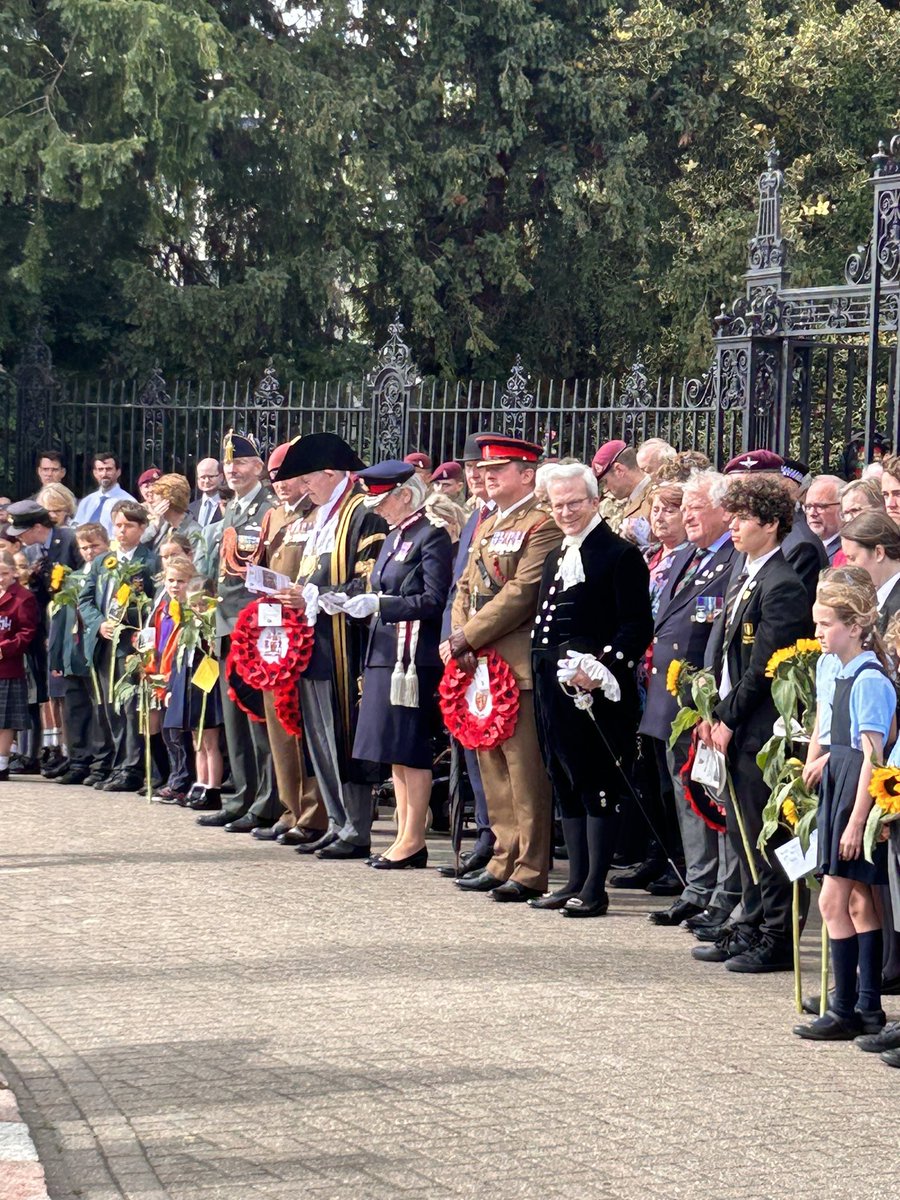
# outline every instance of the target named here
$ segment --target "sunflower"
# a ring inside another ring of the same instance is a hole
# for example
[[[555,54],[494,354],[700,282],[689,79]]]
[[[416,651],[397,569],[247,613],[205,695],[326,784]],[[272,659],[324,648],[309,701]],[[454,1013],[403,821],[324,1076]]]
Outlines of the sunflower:
[[[868,791],[883,812],[890,814],[900,814],[900,769],[888,766],[874,768]]]
[[[60,588],[69,570],[67,566],[58,563],[54,565],[51,571],[50,582],[50,587],[52,592],[57,592]]]
[[[109,554],[104,560],[103,565],[108,570],[114,570],[118,564],[118,557],[114,554]]]
[[[685,665],[684,660],[672,660],[668,668],[666,678],[666,689],[672,696],[677,698],[679,693],[679,684],[680,676]]]
[[[181,621],[182,617],[181,606],[179,602],[173,599],[169,601],[168,613],[172,620],[178,625]]]
[[[789,796],[783,803],[782,808],[782,813],[788,823],[792,828],[796,826],[798,819],[798,815],[795,803]]]
[[[773,653],[768,662],[765,673],[767,678],[773,678],[779,666],[783,663],[789,661],[795,657],[796,653],[796,646],[790,646],[778,650]]]
[[[118,604],[123,607],[126,606],[131,595],[131,587],[127,584],[123,583],[118,589],[115,595],[115,599]]]
[[[798,654],[821,654],[821,644],[817,638],[802,638],[796,642],[794,648]]]

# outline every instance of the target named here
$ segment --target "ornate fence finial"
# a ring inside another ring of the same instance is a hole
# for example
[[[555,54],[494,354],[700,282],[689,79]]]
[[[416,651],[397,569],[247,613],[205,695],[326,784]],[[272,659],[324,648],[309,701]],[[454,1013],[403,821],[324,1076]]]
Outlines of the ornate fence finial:
[[[401,339],[405,330],[398,311],[388,328],[389,338],[377,353],[377,367],[366,377],[366,383],[373,393],[375,429],[373,435],[373,456],[377,459],[402,458],[406,423],[410,391],[420,382],[418,369],[412,358],[411,348]]]
[[[508,437],[525,438],[525,413],[535,408],[535,396],[531,388],[530,376],[522,364],[521,354],[517,354],[505,387],[500,397],[500,406],[504,413],[502,420],[502,432]]]
[[[20,469],[20,478],[25,478],[25,465],[30,473],[30,461],[35,451],[48,442],[50,408],[60,386],[53,372],[52,354],[43,334],[42,324],[37,321],[14,373],[16,396],[16,454]]]
[[[750,292],[750,275],[762,272],[783,272],[787,259],[787,244],[782,236],[781,213],[781,198],[785,175],[780,168],[780,154],[773,137],[766,153],[766,170],[759,176],[758,185],[759,192],[757,226],[755,236],[749,241],[748,268],[748,296]]]
[[[166,381],[158,364],[153,369],[148,379],[138,393],[137,400],[143,412],[143,448],[146,459],[145,466],[149,466],[161,454],[166,426],[166,409],[171,403]]]
[[[271,358],[253,393],[253,402],[256,409],[255,435],[262,457],[266,460],[278,443],[278,410],[284,406],[285,400]]]

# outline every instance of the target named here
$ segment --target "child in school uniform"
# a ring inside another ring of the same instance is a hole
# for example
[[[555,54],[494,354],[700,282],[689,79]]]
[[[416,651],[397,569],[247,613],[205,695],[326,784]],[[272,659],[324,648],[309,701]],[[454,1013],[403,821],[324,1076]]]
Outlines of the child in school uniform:
[[[873,886],[887,881],[885,845],[878,846],[873,864],[863,856],[863,836],[872,801],[869,791],[873,762],[884,762],[886,745],[895,737],[897,697],[880,637],[876,631],[878,615],[876,588],[862,568],[845,566],[822,572],[813,613],[823,652],[816,669],[817,715],[803,776],[808,787],[819,786],[818,827],[818,869],[822,882],[819,905],[830,938],[834,981],[828,1012],[810,1023],[794,1027],[795,1035],[811,1040],[847,1040],[882,1029],[886,1019],[881,1007],[882,937],[880,917],[873,894]]]
[[[179,726],[167,723],[170,679],[178,658],[179,633],[183,620],[183,607],[186,603],[188,584],[194,573],[192,564],[179,558],[168,561],[163,570],[162,589],[157,599],[151,621],[155,630],[154,672],[167,680],[156,695],[162,709],[157,711],[169,764],[169,774],[163,786],[154,792],[153,800],[160,803],[177,804],[185,799],[190,783],[192,749],[189,736],[185,736]]]
[[[163,726],[167,738],[176,736],[193,741],[195,772],[195,781],[179,803],[196,811],[220,809],[223,765],[220,743],[222,712],[219,688],[215,686],[207,693],[204,711],[203,692],[191,682],[196,670],[209,652],[210,647],[201,645],[180,655],[176,654],[169,679]],[[196,576],[191,568],[189,581],[183,585],[184,598],[180,601],[191,608],[205,609],[213,595],[212,587],[205,578]],[[203,715],[202,733],[200,729],[201,711]]]
[[[16,566],[13,556],[8,551],[0,550],[0,781],[4,782],[9,780],[9,757],[16,732],[27,729],[30,723],[25,663],[25,656],[38,631],[40,620],[38,604],[33,594],[16,580]]]

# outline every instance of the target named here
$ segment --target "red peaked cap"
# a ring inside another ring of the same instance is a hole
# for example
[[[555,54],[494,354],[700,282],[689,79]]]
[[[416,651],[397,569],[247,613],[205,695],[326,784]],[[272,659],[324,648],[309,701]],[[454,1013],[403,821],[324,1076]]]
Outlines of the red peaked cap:
[[[475,437],[482,454],[478,466],[502,465],[514,461],[536,464],[541,457],[542,449],[538,444],[519,439],[492,434],[487,434]]]

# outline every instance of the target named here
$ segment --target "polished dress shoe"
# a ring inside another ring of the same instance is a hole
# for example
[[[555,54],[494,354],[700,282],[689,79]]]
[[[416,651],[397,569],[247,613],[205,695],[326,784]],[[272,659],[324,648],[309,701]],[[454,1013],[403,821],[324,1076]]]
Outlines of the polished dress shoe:
[[[223,810],[216,812],[211,812],[198,817],[196,819],[198,825],[210,827],[223,827],[231,821],[231,817]]]
[[[60,757],[56,762],[41,767],[41,773],[45,778],[56,779],[60,777],[68,771],[70,766],[68,758]]]
[[[312,855],[330,846],[337,840],[337,836],[336,832],[328,831],[315,841],[309,841],[294,847],[296,853],[303,855]]]
[[[56,782],[62,785],[66,786],[86,784],[89,778],[89,774],[87,770],[82,768],[70,768],[56,777]]]
[[[455,886],[465,891],[482,892],[491,891],[501,886],[503,881],[491,874],[486,869],[476,873],[466,875],[455,881]]]
[[[696,916],[702,911],[699,906],[688,901],[678,899],[667,909],[653,912],[648,915],[649,922],[654,925],[671,927],[680,925],[689,918]]]
[[[223,828],[225,832],[234,833],[251,833],[255,830],[262,827],[267,827],[267,822],[262,821],[252,813],[247,813],[240,817],[226,823]]]
[[[761,940],[748,949],[729,958],[726,963],[726,969],[732,972],[758,974],[793,970],[793,953],[790,944]]]
[[[333,860],[366,859],[371,855],[371,845],[355,845],[336,838],[331,843],[316,851],[316,858],[329,861]]]
[[[420,869],[427,867],[428,857],[428,850],[426,846],[403,859],[389,859],[380,855],[374,856],[370,863],[374,870],[383,870]]]
[[[294,847],[320,841],[327,834],[328,830],[306,828],[308,827],[293,826],[281,833],[277,839],[281,844]]]
[[[187,806],[194,811],[214,812],[221,809],[221,790],[212,788],[204,788],[195,798],[189,801]]]
[[[471,873],[476,873],[485,869],[492,857],[492,852],[473,852],[461,854],[459,868],[452,864],[439,867],[438,872],[442,877],[455,879]]]
[[[532,888],[511,879],[497,887],[491,889],[492,898],[498,902],[523,903],[544,895],[539,889]]]
[[[652,895],[661,896],[678,896],[684,889],[684,884],[670,867],[655,880],[645,885],[645,890]]]
[[[609,897],[605,893],[599,900],[589,903],[576,896],[570,898],[561,910],[561,916],[569,918],[587,918],[604,916],[609,910]]]
[[[850,1017],[842,1017],[830,1010],[809,1024],[795,1026],[793,1030],[795,1035],[804,1039],[822,1041],[853,1040],[857,1038],[862,1030],[858,1014],[854,1014]]]
[[[13,755],[10,759],[8,770],[11,775],[17,775],[21,774],[30,775],[36,775],[40,774],[40,767],[37,759],[18,755]]]
[[[573,897],[575,893],[565,890],[559,890],[559,891],[547,893],[543,895],[533,898],[528,901],[529,906],[535,909],[542,910],[558,910],[563,908],[567,901]]]
[[[255,840],[273,841],[278,839],[293,827],[279,821],[267,827],[258,825],[251,830],[251,835]]]
[[[718,937],[730,927],[730,917],[724,920],[719,924],[704,924],[691,929],[692,934],[696,940],[706,943],[712,943],[716,941]]]
[[[884,1026],[879,1032],[861,1036],[856,1039],[855,1044],[858,1048],[866,1052],[875,1053],[891,1052],[900,1050],[900,1022],[893,1022]]]
[[[684,923],[686,928],[693,933],[700,929],[720,929],[730,917],[731,910],[713,907],[709,907],[689,918]]]
[[[103,784],[99,785],[98,789],[107,792],[135,792],[142,788],[143,782],[140,778],[132,775],[123,774],[121,775],[114,775]]]
[[[883,1009],[868,1011],[863,1011],[856,1008],[855,1012],[860,1021],[862,1035],[879,1035],[886,1025],[886,1015]],[[802,1010],[816,1017],[820,1016],[820,996],[811,996],[802,998]],[[833,1011],[834,994],[830,993],[828,999],[828,1010]],[[874,1047],[871,1049],[883,1049],[883,1047]]]
[[[666,861],[648,860],[617,874],[609,880],[609,885],[615,888],[644,889],[646,885],[657,880],[665,873],[667,866]]]

